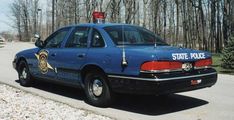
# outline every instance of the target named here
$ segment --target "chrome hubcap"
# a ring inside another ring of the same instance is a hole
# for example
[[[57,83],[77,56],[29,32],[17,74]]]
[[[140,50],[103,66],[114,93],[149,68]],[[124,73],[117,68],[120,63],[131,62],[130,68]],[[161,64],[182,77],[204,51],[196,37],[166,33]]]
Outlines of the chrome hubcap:
[[[26,69],[25,67],[22,71],[21,78],[23,79],[27,79],[27,74]]]
[[[103,85],[101,81],[97,79],[96,78],[93,82],[92,87],[92,91],[95,96],[100,96],[102,93],[103,89]]]

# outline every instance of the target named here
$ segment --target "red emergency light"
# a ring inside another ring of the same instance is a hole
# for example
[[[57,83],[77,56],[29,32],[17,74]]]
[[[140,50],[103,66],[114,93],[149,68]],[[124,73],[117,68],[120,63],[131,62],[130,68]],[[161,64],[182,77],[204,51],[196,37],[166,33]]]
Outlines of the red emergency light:
[[[92,15],[93,17],[93,22],[96,23],[104,23],[105,21],[105,12],[100,12],[94,11]]]

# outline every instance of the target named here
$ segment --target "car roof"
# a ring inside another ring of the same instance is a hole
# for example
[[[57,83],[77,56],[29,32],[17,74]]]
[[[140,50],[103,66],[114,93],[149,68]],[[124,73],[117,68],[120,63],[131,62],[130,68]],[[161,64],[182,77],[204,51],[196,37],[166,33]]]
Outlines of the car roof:
[[[67,27],[72,27],[81,26],[94,27],[102,28],[112,26],[117,26],[121,25],[128,26],[136,26],[134,25],[119,23],[97,23],[99,24],[91,23],[85,23],[83,24],[74,25],[66,26]]]

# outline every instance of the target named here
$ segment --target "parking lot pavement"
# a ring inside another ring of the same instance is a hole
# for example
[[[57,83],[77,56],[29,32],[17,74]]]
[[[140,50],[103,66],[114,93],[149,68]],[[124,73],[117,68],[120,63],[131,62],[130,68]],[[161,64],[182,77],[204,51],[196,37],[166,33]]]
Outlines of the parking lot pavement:
[[[99,108],[88,105],[85,101],[86,99],[84,94],[82,90],[62,86],[41,82],[40,82],[34,87],[25,88],[20,86],[18,83],[16,71],[13,69],[11,63],[13,59],[16,52],[23,49],[34,47],[32,43],[7,43],[4,48],[0,48],[0,82],[10,85],[40,96],[56,101],[64,103],[77,108],[83,109],[94,112],[94,113],[103,115],[118,119],[127,120],[190,120],[234,120],[234,92],[233,94],[234,86],[234,76],[228,75],[218,74],[218,82],[213,87],[209,88],[176,94],[174,94],[167,96],[144,96],[124,95],[118,96],[115,104],[108,108]]]

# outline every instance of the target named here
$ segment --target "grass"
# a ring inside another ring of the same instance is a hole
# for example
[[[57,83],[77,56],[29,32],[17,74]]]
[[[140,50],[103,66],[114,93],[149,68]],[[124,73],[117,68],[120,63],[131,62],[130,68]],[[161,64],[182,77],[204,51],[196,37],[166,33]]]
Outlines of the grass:
[[[229,74],[234,75],[234,69],[225,69],[221,67],[221,62],[222,64],[221,58],[221,54],[214,54],[212,55],[213,65],[212,64],[213,68],[215,68],[216,69],[218,73],[227,74]]]

